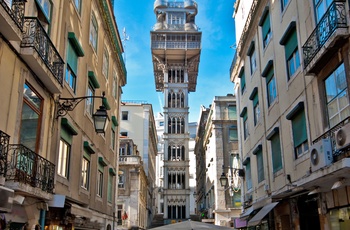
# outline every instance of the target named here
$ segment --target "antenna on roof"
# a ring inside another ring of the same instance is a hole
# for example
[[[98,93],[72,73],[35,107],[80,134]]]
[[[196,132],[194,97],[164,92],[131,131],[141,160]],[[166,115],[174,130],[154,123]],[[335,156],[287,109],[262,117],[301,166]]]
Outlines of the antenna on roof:
[[[123,31],[123,35],[122,42],[124,49],[124,62],[126,65],[126,41],[129,41],[129,36],[126,32],[126,28],[124,26]]]

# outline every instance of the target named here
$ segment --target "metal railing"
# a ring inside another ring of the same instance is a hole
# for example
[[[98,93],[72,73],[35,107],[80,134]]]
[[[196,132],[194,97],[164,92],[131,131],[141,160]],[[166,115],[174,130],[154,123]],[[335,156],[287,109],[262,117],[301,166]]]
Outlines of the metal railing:
[[[11,6],[8,5],[5,0],[0,0],[0,5],[6,10],[9,15],[13,20],[21,31],[23,30],[23,23],[25,8],[25,1],[17,0],[13,0]]]
[[[176,41],[178,42],[172,41],[152,41],[152,49],[200,49],[201,44],[202,43],[198,41],[196,42]]]
[[[28,184],[33,187],[39,188],[44,191],[49,193],[53,193],[54,186],[55,166],[54,164],[37,154],[33,151],[23,145],[19,144],[9,144],[8,147],[8,155],[7,170],[6,179],[10,181],[14,181],[23,183]]]
[[[329,7],[326,12],[320,20],[316,27],[308,39],[303,46],[304,69],[307,67],[329,38],[337,28],[347,28],[347,19],[346,17],[347,13],[345,7],[345,0],[335,0]]]
[[[5,177],[7,172],[7,158],[8,148],[10,137],[9,135],[0,130],[0,176],[1,176]]]
[[[40,22],[37,17],[24,17],[23,35],[23,39],[21,43],[21,47],[31,47],[35,49],[45,64],[60,84],[63,85],[63,80],[64,62],[49,37],[44,28]]]

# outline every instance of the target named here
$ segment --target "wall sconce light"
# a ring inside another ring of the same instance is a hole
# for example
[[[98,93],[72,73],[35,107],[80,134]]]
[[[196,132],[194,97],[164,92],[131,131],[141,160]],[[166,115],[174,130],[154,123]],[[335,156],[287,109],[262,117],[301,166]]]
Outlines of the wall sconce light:
[[[104,93],[103,91],[102,96],[86,96],[74,98],[59,98],[57,102],[56,101],[57,109],[56,118],[58,119],[59,117],[64,116],[66,115],[68,111],[73,111],[78,104],[82,101],[86,99],[93,98],[101,98],[102,100],[102,105],[97,109],[96,113],[91,116],[93,116],[95,131],[97,133],[105,133],[106,128],[108,124],[109,119],[106,107],[103,105],[103,101],[105,98],[105,91]]]
[[[315,187],[313,190],[308,193],[308,195],[312,195],[315,194],[320,193],[321,189],[320,191],[320,187]]]
[[[345,178],[339,178],[339,180],[335,182],[331,188],[333,190],[337,189],[343,186],[345,182]]]

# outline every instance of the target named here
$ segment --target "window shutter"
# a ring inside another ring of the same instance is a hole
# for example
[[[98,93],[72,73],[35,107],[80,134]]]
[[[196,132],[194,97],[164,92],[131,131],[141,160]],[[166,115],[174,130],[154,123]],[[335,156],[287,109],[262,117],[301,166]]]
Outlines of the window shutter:
[[[271,140],[272,159],[273,163],[273,171],[274,173],[281,169],[282,167],[282,160],[280,146],[280,139],[278,133],[274,135],[273,135],[270,140]]]
[[[289,58],[293,53],[298,46],[297,39],[297,34],[295,28],[290,34],[288,38],[287,39],[285,46],[285,53],[286,59],[290,59]]]
[[[268,12],[265,16],[262,26],[262,33],[264,39],[268,33],[270,29],[270,18]]]
[[[78,57],[71,42],[68,42],[68,53],[67,62],[69,66],[74,73],[76,76],[77,74],[78,58]]]
[[[305,117],[305,112],[306,111],[302,110],[294,116],[292,120],[292,127],[293,135],[294,147],[298,146],[306,140],[307,140],[306,124]]]

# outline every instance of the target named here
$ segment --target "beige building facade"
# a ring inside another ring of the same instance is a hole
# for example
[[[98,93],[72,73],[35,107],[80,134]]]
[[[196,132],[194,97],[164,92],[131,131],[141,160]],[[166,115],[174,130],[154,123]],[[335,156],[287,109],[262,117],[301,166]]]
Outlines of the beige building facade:
[[[238,131],[236,105],[236,99],[234,95],[229,94],[225,96],[215,96],[212,103],[208,108],[202,107],[199,120],[199,124],[197,129],[195,151],[196,159],[197,197],[196,195],[197,213],[203,222],[207,222],[222,226],[232,226],[233,220],[240,217],[241,209],[241,191],[242,179],[240,174],[241,168],[238,145]],[[228,181],[227,185],[222,186],[219,179],[224,175]]]
[[[3,93],[3,102],[0,109],[1,150],[0,155],[0,188],[2,200],[0,210],[6,212],[1,214],[6,226],[12,229],[80,229],[112,229],[116,224],[114,214],[116,198],[116,182],[118,138],[119,129],[118,125],[121,88],[126,84],[126,72],[121,53],[123,52],[117,26],[114,18],[112,1],[67,1],[47,0],[15,1],[0,1],[0,88]],[[106,108],[110,120],[103,134],[95,133],[93,115],[101,104]]]
[[[235,86],[238,107],[240,136],[239,141],[241,158],[245,169],[243,203],[244,212],[235,224],[241,228],[280,229],[349,229],[350,219],[342,214],[349,212],[349,181],[347,176],[349,169],[348,149],[349,117],[350,113],[348,88],[349,84],[349,1],[303,1],[299,0],[263,1],[235,1],[235,14],[237,50],[231,68],[231,79]]]

